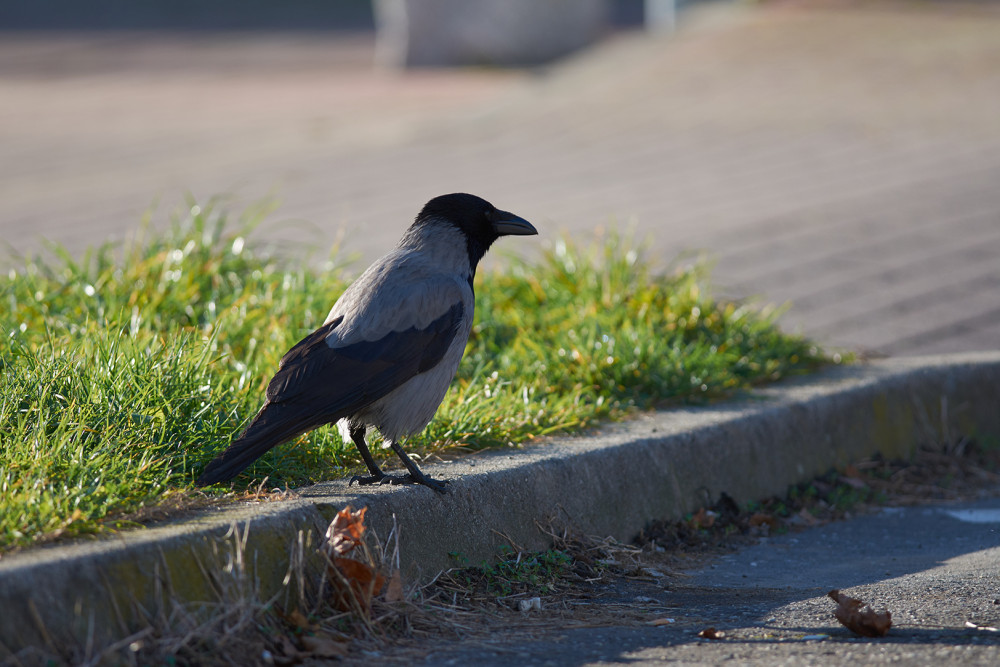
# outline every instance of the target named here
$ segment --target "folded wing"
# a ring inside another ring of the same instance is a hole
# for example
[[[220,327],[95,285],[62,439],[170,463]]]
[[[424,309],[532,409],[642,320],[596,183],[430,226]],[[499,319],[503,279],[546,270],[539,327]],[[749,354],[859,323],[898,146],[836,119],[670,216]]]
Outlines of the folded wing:
[[[356,342],[340,347],[331,347],[328,342],[344,317],[335,318],[312,333],[289,350],[282,359],[277,372],[267,387],[265,404],[249,426],[224,452],[210,463],[197,481],[200,486],[230,480],[271,448],[309,430],[353,414],[381,398],[413,377],[436,366],[453,342],[464,314],[464,305],[458,300],[440,316],[421,329],[413,327],[400,331],[392,331],[377,340]]]

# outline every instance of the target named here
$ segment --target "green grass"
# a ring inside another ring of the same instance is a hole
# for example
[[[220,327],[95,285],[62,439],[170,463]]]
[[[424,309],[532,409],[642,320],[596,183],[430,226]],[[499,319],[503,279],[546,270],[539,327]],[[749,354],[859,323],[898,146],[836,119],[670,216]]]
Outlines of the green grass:
[[[321,272],[301,256],[266,254],[247,239],[265,211],[251,211],[236,222],[210,204],[176,220],[170,230],[125,247],[101,246],[77,259],[58,246],[0,279],[0,549],[48,539],[116,529],[147,508],[198,498],[191,483],[210,458],[223,449],[259,407],[266,384],[283,352],[321,322],[348,278],[334,255]],[[573,430],[668,402],[701,402],[821,365],[826,359],[810,342],[778,331],[771,316],[744,305],[717,302],[705,291],[706,274],[701,268],[659,273],[629,239],[611,235],[583,247],[561,240],[536,261],[507,261],[504,270],[477,279],[477,322],[456,381],[430,428],[407,443],[408,450],[420,454],[458,446],[472,448],[517,444],[541,435]],[[359,462],[352,444],[344,445],[334,428],[324,428],[267,454],[235,482],[238,488],[253,488],[267,475],[270,487],[347,475]]]

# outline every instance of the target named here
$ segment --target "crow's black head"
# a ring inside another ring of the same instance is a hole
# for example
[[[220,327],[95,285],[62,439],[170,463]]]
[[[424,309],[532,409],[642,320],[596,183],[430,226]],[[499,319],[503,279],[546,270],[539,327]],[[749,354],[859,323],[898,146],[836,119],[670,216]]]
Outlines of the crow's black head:
[[[453,225],[463,232],[467,240],[467,245],[471,266],[475,267],[494,241],[504,235],[534,235],[538,232],[529,222],[511,213],[498,209],[484,199],[466,193],[455,193],[436,197],[426,204],[416,218],[415,225],[439,222],[443,222]]]

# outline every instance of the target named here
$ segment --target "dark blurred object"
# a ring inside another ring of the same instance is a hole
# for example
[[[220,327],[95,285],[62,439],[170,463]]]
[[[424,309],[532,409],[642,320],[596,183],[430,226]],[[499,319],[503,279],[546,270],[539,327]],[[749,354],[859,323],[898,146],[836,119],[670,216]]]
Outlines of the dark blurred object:
[[[84,3],[78,0],[36,0],[32,2],[0,2],[0,29],[51,30],[168,29],[172,30],[319,29],[373,30],[374,26],[372,0],[289,0],[280,3],[272,0],[93,0]],[[643,24],[645,0],[608,0],[607,19],[613,27],[638,27]],[[679,8],[695,0],[676,0]]]
[[[112,52],[112,60],[120,60],[119,67],[159,66],[143,56],[155,51],[155,32],[176,36],[189,32],[191,40],[212,39],[211,43],[192,42],[199,59],[217,43],[222,33],[337,33],[339,42],[349,35],[371,39],[377,33],[379,63],[393,67],[422,66],[527,66],[544,64],[585,47],[618,29],[673,27],[675,12],[701,0],[294,0],[278,3],[271,0],[95,0],[85,3],[74,0],[38,0],[34,2],[0,2],[0,32],[7,32],[7,39],[34,39],[33,33],[64,32],[88,45],[91,36],[115,34],[115,39],[136,39],[143,45],[127,62]],[[74,54],[83,60],[72,63],[61,49],[38,48],[40,55],[78,72],[107,64],[95,51]],[[252,49],[244,49],[239,58],[251,54],[246,64],[255,67],[283,60],[278,49],[262,44]],[[24,62],[0,62],[0,70],[22,71]],[[366,46],[363,65],[368,66],[374,57]]]
[[[608,19],[612,26],[624,28],[637,28],[642,26],[644,21],[644,8],[645,0],[612,0],[609,5]]]
[[[371,0],[285,0],[279,3],[272,0],[90,0],[84,3],[77,0],[36,0],[29,2],[0,2],[0,29],[55,30],[111,30],[142,29],[199,30],[370,30],[374,27]]]

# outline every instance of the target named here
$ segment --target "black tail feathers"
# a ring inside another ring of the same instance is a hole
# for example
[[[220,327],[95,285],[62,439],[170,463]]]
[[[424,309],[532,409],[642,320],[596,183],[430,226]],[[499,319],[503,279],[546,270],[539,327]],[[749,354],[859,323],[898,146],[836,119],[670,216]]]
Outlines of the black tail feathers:
[[[197,486],[205,486],[230,480],[235,477],[270,449],[289,440],[313,427],[295,418],[278,418],[265,407],[246,430],[237,438],[230,445],[224,452],[211,461],[196,481]]]

